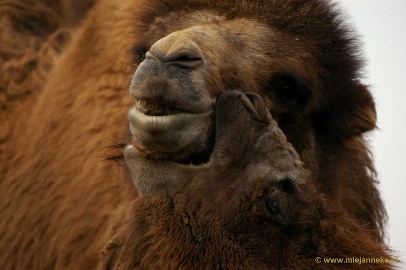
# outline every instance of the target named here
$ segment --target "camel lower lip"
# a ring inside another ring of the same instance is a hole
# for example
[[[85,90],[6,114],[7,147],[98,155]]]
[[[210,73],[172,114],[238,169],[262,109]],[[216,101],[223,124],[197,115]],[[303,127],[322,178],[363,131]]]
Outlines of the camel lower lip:
[[[170,114],[160,115],[148,115],[141,112],[138,109],[134,108],[129,111],[129,116],[130,124],[139,128],[144,129],[144,128],[155,131],[164,130],[171,129],[169,128],[174,128],[180,124],[184,122],[188,122],[199,116],[201,114],[181,113]]]
[[[141,148],[148,149],[149,152],[170,153],[174,153],[182,151],[188,147],[195,148],[205,144],[212,128],[212,111],[214,106],[207,107],[207,110],[203,110],[198,113],[182,112],[178,112],[174,114],[160,115],[148,115],[139,110],[137,106],[133,106],[128,112],[129,128],[132,136],[132,140],[141,146]]]
[[[155,116],[146,115],[141,112],[135,107],[132,107],[128,113],[129,125],[133,140],[141,146],[149,150],[164,153],[174,153],[179,151],[192,144],[200,145],[204,143],[210,129],[212,117],[211,112],[195,114],[189,113],[181,113],[169,115]]]
[[[134,107],[129,111],[128,115],[130,126],[139,130],[147,131],[151,133],[156,133],[163,132],[171,130],[181,130],[190,126],[192,122],[198,121],[203,118],[205,119],[209,117],[211,112],[197,114],[178,112],[174,114],[160,115],[147,115],[141,112],[135,107]]]

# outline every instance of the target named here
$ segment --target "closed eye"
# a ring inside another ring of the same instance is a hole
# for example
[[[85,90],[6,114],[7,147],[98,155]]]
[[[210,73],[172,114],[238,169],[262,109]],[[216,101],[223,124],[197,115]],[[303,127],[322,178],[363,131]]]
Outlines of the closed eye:
[[[272,76],[269,86],[269,94],[280,104],[294,110],[304,108],[308,101],[310,97],[310,93],[306,85],[303,80],[296,76],[292,74],[284,73],[277,73]]]

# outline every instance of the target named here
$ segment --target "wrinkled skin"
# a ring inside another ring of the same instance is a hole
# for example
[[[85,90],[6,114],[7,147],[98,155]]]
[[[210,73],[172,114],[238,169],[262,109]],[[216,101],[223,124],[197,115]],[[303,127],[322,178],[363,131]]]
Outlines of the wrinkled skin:
[[[263,101],[258,95],[251,93],[244,94],[238,91],[228,91],[219,96],[215,109],[215,143],[213,152],[208,163],[203,165],[186,165],[171,161],[145,158],[136,148],[128,146],[125,152],[126,160],[137,188],[144,195],[133,202],[127,213],[126,221],[119,227],[102,253],[102,259],[98,269],[309,269],[326,269],[324,264],[316,264],[315,259],[343,254],[379,256],[389,256],[383,246],[376,242],[355,223],[341,214],[331,213],[323,198],[315,189],[299,157],[267,110]],[[391,269],[389,264],[382,264],[373,269]],[[346,265],[329,265],[328,269],[342,269]],[[371,265],[366,264],[359,269],[369,269]],[[235,115],[239,115],[239,121],[234,121]]]

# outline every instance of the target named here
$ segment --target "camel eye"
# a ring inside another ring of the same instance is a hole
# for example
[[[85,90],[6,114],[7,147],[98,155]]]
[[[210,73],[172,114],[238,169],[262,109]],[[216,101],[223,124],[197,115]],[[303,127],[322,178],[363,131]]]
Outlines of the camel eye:
[[[283,179],[274,185],[267,193],[267,197],[265,201],[265,206],[268,213],[274,218],[280,219],[280,218],[284,219],[289,213],[291,196],[295,196],[296,191],[297,191],[293,181],[290,179]]]
[[[270,90],[270,94],[277,102],[290,108],[297,107],[301,107],[305,106],[309,98],[309,92],[304,82],[299,78],[295,76],[290,74],[281,73],[277,73],[272,76],[269,88]]]
[[[271,197],[267,199],[266,206],[268,211],[273,215],[275,215],[275,216],[280,214],[280,206],[278,201],[277,198],[273,197]]]

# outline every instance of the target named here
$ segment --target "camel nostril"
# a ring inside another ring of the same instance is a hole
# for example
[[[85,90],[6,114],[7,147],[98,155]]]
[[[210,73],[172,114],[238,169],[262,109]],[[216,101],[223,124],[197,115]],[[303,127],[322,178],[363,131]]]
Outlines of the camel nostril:
[[[260,96],[254,93],[246,93],[241,96],[243,103],[247,109],[254,117],[256,119],[260,121],[265,121],[267,116],[267,114],[266,107],[264,102]]]

